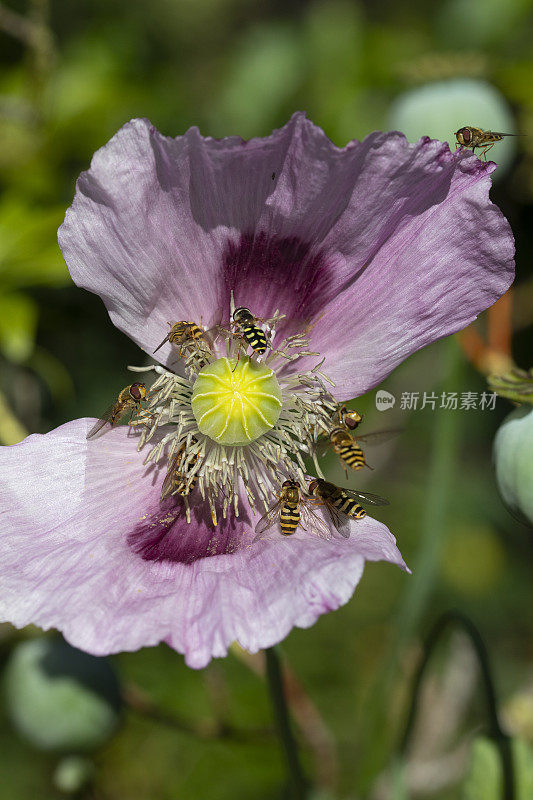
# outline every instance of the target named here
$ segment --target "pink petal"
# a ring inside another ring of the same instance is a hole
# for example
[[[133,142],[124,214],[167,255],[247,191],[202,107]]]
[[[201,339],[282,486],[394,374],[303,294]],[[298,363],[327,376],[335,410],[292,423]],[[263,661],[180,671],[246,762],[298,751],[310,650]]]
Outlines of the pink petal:
[[[4,479],[0,497],[2,586],[0,617],[20,627],[29,623],[60,629],[72,644],[96,655],[135,649],[165,641],[184,655],[189,666],[204,667],[213,656],[223,656],[234,639],[251,652],[279,641],[295,626],[310,627],[320,615],[347,602],[361,576],[365,560],[387,560],[405,567],[393,537],[384,525],[370,518],[354,524],[349,541],[300,538],[251,544],[253,534],[245,514],[238,520],[229,520],[216,531],[200,520],[188,526],[176,515],[176,524],[169,523],[167,508],[158,502],[163,473],[142,466],[143,454],[137,453],[135,440],[123,426],[87,443],[85,436],[93,420],[75,420],[45,435],[32,435],[19,445],[0,450],[0,467]],[[190,542],[180,546],[178,541],[189,536]]]
[[[284,127],[265,138],[244,142],[236,137],[220,140],[202,138],[195,127],[176,140],[161,135],[145,120],[133,120],[94,156],[90,170],[80,177],[76,196],[58,236],[74,281],[103,297],[114,323],[151,353],[168,332],[167,322],[189,319],[208,326],[228,317],[230,289],[234,289],[236,304],[248,306],[259,316],[270,316],[276,308],[298,322],[315,321],[313,347],[327,357],[325,368],[338,384],[340,399],[362,393],[378,382],[409,354],[440,337],[464,327],[503,293],[513,279],[513,242],[508,223],[488,199],[492,166],[464,153],[450,154],[447,145],[425,139],[412,146],[399,133],[376,133],[340,149],[299,112]],[[157,354],[168,359],[171,346],[165,345]]]
[[[237,304],[253,304],[255,313],[270,316],[280,302],[293,317],[295,307],[304,304],[307,317],[313,316],[323,306],[327,286],[327,297],[335,295],[344,276],[318,252],[310,252],[320,230],[325,235],[347,202],[343,153],[299,112],[282,129],[263,139],[244,141],[236,137],[220,140],[201,137],[196,127],[176,139],[162,136],[147,120],[134,120],[125,126],[93,158],[90,170],[80,176],[74,201],[59,232],[60,245],[75,283],[102,296],[114,324],[151,353],[168,332],[167,321],[190,320],[209,326],[228,316],[230,289],[235,289]],[[247,244],[256,234],[260,237],[251,252]],[[163,359],[170,353],[168,344],[160,352]],[[327,191],[329,205],[324,206],[323,193]]]
[[[330,302],[313,330],[313,348],[328,356],[323,370],[336,382],[335,396],[339,399],[347,399],[363,393],[377,384],[408,356],[425,345],[465,327],[504,293],[514,279],[514,241],[508,222],[496,206],[489,201],[490,175],[496,165],[482,162],[470,155],[450,153],[446,145],[425,139],[411,147],[402,137],[392,134],[387,137],[371,136],[379,146],[379,170],[375,164],[360,172],[350,207],[328,236],[324,249],[337,247],[347,260],[358,263],[359,274],[341,294]]]

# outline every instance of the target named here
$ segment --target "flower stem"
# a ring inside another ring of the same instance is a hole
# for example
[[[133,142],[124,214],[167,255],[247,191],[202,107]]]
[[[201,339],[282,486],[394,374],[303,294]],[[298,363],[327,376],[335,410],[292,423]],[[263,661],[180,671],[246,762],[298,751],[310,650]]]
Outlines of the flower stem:
[[[411,693],[410,707],[405,729],[399,748],[400,755],[403,757],[409,745],[414,726],[419,696],[425,671],[435,647],[445,629],[450,625],[456,625],[462,628],[468,636],[476,654],[480,667],[485,698],[488,724],[488,733],[500,752],[503,782],[502,791],[502,800],[515,800],[515,786],[510,737],[502,729],[499,721],[495,689],[486,648],[478,629],[470,619],[459,611],[451,610],[441,615],[430,631],[424,643],[424,653],[414,678]]]
[[[300,763],[297,746],[291,728],[279,656],[275,647],[265,649],[267,679],[276,723],[282,748],[285,758],[293,800],[305,800],[307,794],[306,783]]]

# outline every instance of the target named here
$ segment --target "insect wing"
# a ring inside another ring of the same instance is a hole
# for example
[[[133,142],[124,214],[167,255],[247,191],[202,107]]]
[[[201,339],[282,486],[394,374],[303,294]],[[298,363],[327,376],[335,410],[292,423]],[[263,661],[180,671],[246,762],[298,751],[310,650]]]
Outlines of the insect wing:
[[[162,486],[161,495],[161,499],[164,499],[171,493],[173,484],[173,475],[170,468],[166,475]]]
[[[340,513],[331,503],[324,501],[325,513],[331,522],[334,528],[342,537],[346,539],[350,537],[350,524],[349,517]],[[331,531],[329,537],[331,539]]]
[[[487,135],[501,137],[510,137],[517,136],[517,134],[505,133],[501,132],[489,131],[491,132],[486,132]]]
[[[332,538],[332,533],[326,522],[321,518],[308,505],[304,500],[301,505],[301,520],[300,525],[303,530],[308,530],[321,538],[328,540]]]
[[[100,418],[92,427],[86,435],[86,439],[88,440],[94,437],[109,421],[110,419]]]
[[[205,343],[211,348],[221,333],[221,326],[217,324],[208,329],[203,332],[202,337],[198,338],[205,340]]]
[[[173,491],[175,478],[177,477],[177,472],[181,459],[182,451],[180,450],[171,460],[162,487],[161,498],[163,499]]]
[[[269,538],[264,535],[267,533],[274,533],[273,529],[275,525],[279,525],[281,504],[282,506],[282,500],[280,499],[261,517],[255,527],[255,532],[254,543],[260,539]],[[281,533],[277,531],[275,533]]]
[[[114,419],[124,410],[121,404],[115,402],[114,404],[110,406],[88,432],[85,438],[88,440],[92,438],[107,424],[109,424],[111,428],[114,423]]]
[[[378,506],[382,506],[390,504],[388,500],[376,494],[365,492],[360,492],[356,490],[348,489],[343,489],[343,492],[353,499],[359,501]]]
[[[155,349],[153,352],[155,354],[165,343],[169,341],[170,331],[169,333]]]
[[[317,457],[324,458],[328,453],[333,452],[333,449],[329,438],[320,438],[317,443],[315,450]],[[322,433],[320,430],[320,434]]]
[[[399,428],[395,429],[390,429],[366,433],[359,435],[355,432],[352,437],[358,442],[364,442],[367,444],[380,444],[388,441],[403,432],[403,429]]]

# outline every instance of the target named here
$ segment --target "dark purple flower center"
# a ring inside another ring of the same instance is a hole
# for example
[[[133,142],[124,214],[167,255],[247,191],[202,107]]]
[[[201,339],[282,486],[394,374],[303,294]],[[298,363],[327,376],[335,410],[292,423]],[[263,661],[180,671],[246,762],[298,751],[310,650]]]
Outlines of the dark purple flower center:
[[[155,510],[147,514],[128,536],[127,541],[131,548],[146,561],[166,561],[190,564],[197,560],[214,556],[234,553],[241,547],[247,544],[247,531],[249,531],[249,520],[244,510],[238,520],[230,512],[227,519],[219,519],[217,527],[213,525],[207,504],[202,502],[194,503],[194,494],[191,501],[191,524],[186,521],[183,499],[174,497],[168,498],[158,504]]]
[[[288,319],[311,320],[321,312],[334,289],[335,271],[322,252],[315,249],[297,237],[282,237],[259,232],[241,234],[240,242],[228,241],[223,258],[223,267],[228,294],[223,303],[224,307],[229,307],[229,291],[234,290],[236,305],[244,304],[259,316],[270,317],[276,309],[281,309]]]

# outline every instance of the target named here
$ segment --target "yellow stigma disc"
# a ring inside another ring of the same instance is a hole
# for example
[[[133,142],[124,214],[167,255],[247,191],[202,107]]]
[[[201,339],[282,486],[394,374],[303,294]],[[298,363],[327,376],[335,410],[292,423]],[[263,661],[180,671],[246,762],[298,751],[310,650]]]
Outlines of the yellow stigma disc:
[[[192,409],[200,431],[218,443],[226,445],[243,445],[248,444],[271,429],[278,420],[282,406],[282,393],[274,372],[266,366],[246,357],[242,357],[238,360],[222,358],[202,368],[194,385],[192,397]]]

